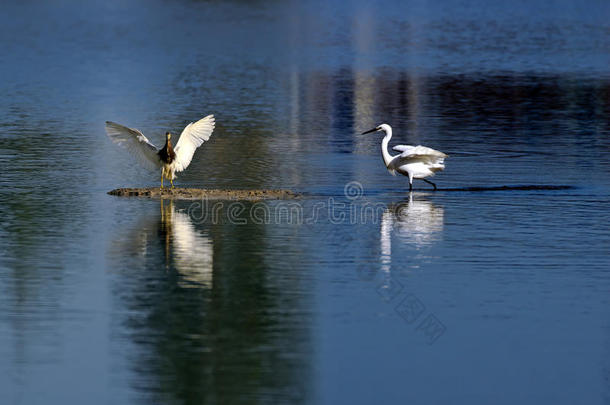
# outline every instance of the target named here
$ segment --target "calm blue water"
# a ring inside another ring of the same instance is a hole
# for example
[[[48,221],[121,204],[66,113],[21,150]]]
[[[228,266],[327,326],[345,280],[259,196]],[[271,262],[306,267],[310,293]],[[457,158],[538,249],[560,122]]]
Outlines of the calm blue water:
[[[610,397],[610,5],[600,1],[515,1],[306,2],[80,1],[4,2],[0,7],[0,308],[0,404],[396,403],[608,404]],[[181,187],[286,188],[305,194],[300,201],[255,203],[159,201],[110,197],[105,192],[116,187],[158,185],[158,173],[148,174],[104,136],[105,119],[141,129],[158,146],[167,130],[178,133],[187,123],[214,112],[218,127],[176,183]],[[379,155],[380,136],[359,134],[385,121],[396,131],[392,144],[423,144],[448,152],[447,169],[433,180],[442,188],[547,185],[572,186],[563,190],[437,191],[421,181],[409,196],[406,178],[389,176]]]

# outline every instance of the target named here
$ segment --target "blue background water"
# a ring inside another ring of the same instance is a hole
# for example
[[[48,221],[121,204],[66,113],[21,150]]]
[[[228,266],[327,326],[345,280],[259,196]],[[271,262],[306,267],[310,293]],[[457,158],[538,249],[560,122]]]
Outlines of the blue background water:
[[[154,1],[103,2],[57,1],[4,2],[0,8],[0,217],[0,402],[14,404],[95,403],[492,403],[607,404],[610,400],[610,33],[609,4],[599,1],[238,2]],[[148,174],[104,136],[105,119],[141,129],[157,145],[166,131],[179,132],[185,124],[210,113],[217,115],[217,129],[176,183],[182,187],[287,188],[306,194],[295,206],[279,202],[237,205],[122,199],[105,195],[113,187],[158,185],[158,173]],[[421,181],[409,196],[405,179],[388,175],[379,156],[380,136],[359,134],[384,121],[396,131],[392,144],[420,143],[448,152],[447,169],[433,180],[442,188],[514,185],[573,185],[573,189],[434,193]],[[254,213],[269,213],[269,221],[259,221]]]

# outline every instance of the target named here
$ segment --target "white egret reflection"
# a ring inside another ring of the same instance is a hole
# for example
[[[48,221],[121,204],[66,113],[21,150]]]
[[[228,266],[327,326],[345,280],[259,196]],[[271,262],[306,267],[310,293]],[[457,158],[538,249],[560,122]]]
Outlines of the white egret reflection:
[[[392,254],[392,240],[398,241],[403,246],[421,250],[430,246],[442,237],[444,222],[444,209],[423,198],[414,199],[412,192],[407,201],[389,205],[382,215],[380,227],[380,255],[381,271],[388,274],[391,270]]]
[[[392,234],[394,220],[392,212],[388,209],[382,214],[380,236],[380,255],[381,269],[383,273],[389,273],[390,269],[391,261],[392,247],[392,243],[391,232]]]

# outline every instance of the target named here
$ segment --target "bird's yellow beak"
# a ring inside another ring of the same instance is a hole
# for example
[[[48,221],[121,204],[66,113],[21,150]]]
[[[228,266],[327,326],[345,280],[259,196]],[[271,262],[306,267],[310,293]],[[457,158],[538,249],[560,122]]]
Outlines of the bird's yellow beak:
[[[171,133],[170,132],[166,132],[166,137],[168,140],[171,139]]]

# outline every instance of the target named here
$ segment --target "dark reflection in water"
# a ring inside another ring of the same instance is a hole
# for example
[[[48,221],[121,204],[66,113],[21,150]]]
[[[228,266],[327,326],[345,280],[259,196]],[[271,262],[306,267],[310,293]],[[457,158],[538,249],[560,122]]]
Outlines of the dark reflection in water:
[[[123,319],[115,320],[118,333],[130,341],[134,351],[126,353],[135,373],[134,386],[144,394],[143,403],[161,400],[168,403],[249,402],[285,401],[297,404],[304,401],[309,390],[308,336],[306,318],[300,318],[296,324],[292,317],[304,311],[303,302],[282,286],[282,280],[273,280],[273,268],[284,271],[282,260],[269,265],[270,250],[277,249],[264,226],[247,225],[247,230],[230,224],[199,224],[188,215],[189,204],[180,208],[172,201],[161,201],[160,213],[148,210],[122,231],[112,245],[109,256],[115,258],[112,267],[117,269],[113,282],[117,306],[125,308]],[[225,212],[216,210],[221,219]]]
[[[342,70],[336,73],[302,73],[296,92],[306,95],[302,103],[303,114],[299,115],[305,136],[316,137],[322,135],[319,131],[306,130],[310,124],[320,130],[325,124],[316,123],[310,112],[321,112],[316,104],[323,100],[332,102],[329,114],[337,117],[333,131],[325,131],[339,152],[342,144],[352,152],[354,141],[365,142],[371,146],[379,141],[371,136],[361,136],[357,133],[371,120],[390,122],[399,136],[406,137],[407,142],[417,142],[423,134],[418,126],[425,126],[425,136],[449,144],[471,140],[491,142],[536,142],[549,136],[567,135],[566,132],[590,133],[610,128],[610,82],[606,80],[583,79],[579,77],[544,75],[493,75],[487,74],[426,76],[388,68],[369,73]],[[467,139],[455,139],[457,135],[466,135],[461,131],[469,131]],[[326,85],[312,92],[316,84],[322,82]],[[309,147],[325,146],[320,144]]]
[[[581,79],[569,76],[537,75],[452,75],[428,76],[385,68],[369,74],[342,69],[341,75],[303,72],[294,91],[300,95],[301,112],[297,131],[300,142],[290,151],[298,160],[304,151],[323,154],[332,153],[378,154],[380,139],[374,135],[360,135],[361,130],[385,121],[393,126],[395,137],[391,144],[425,144],[442,150],[450,155],[446,172],[439,175],[440,183],[454,187],[546,184],[550,185],[583,184],[606,176],[610,169],[610,160],[601,151],[610,147],[606,134],[610,129],[610,82],[606,80]],[[345,181],[351,177],[368,180],[384,171],[364,170],[357,165],[334,158],[326,164],[335,168],[338,178]],[[301,181],[308,185],[319,177],[315,159],[299,161],[307,170],[301,174]],[[320,100],[328,100],[326,108],[319,109]],[[316,84],[323,82],[324,86],[316,89]],[[583,157],[590,152],[596,157]]]

